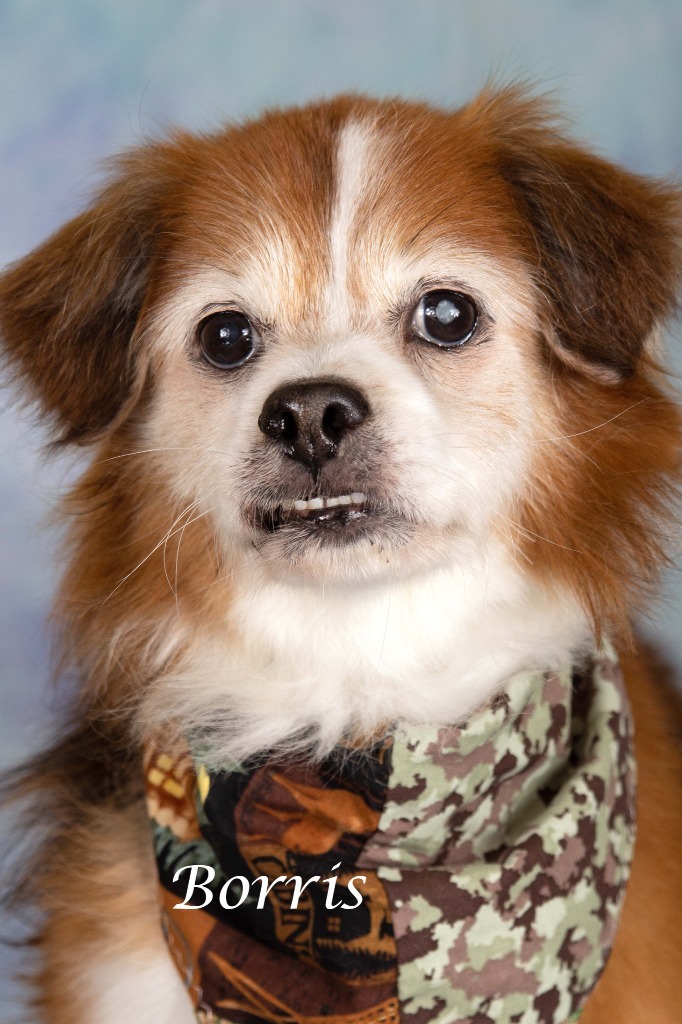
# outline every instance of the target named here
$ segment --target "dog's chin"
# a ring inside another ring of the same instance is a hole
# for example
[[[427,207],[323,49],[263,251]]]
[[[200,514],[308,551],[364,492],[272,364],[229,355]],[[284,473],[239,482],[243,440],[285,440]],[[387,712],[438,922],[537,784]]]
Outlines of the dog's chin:
[[[291,509],[280,506],[251,508],[245,515],[252,547],[260,554],[263,573],[287,583],[351,585],[402,580],[442,567],[453,560],[453,540],[457,548],[456,534],[463,542],[460,531],[451,526],[445,530],[440,530],[380,503],[363,502],[333,508]]]
[[[294,503],[254,506],[246,510],[244,517],[255,549],[262,555],[264,568],[268,573],[280,578],[343,583],[377,580],[401,576],[417,571],[419,560],[416,541],[421,530],[417,523],[380,503],[370,501],[362,495],[349,495],[351,500],[340,504],[316,506],[315,500]]]

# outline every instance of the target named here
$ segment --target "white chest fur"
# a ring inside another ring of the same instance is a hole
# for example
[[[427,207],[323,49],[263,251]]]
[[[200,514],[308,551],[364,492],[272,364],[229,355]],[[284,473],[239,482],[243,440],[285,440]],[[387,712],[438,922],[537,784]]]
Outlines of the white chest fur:
[[[522,669],[565,663],[589,638],[584,618],[570,596],[553,598],[533,587],[500,550],[471,568],[444,569],[392,583],[329,587],[285,583],[243,573],[236,586],[225,628],[190,644],[174,674],[159,681],[167,697],[155,686],[147,706],[146,723],[153,728],[171,702],[184,731],[210,728],[216,759],[238,759],[285,742],[288,749],[313,742],[321,753],[336,745],[344,735],[369,736],[396,720],[456,722],[487,698],[504,679]]]

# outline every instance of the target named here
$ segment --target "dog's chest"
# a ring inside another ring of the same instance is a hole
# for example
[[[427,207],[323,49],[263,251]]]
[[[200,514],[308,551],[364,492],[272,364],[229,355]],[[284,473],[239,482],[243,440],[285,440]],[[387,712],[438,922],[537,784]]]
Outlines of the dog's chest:
[[[495,1020],[499,1024],[562,1024],[578,1010],[600,973],[613,936],[629,868],[633,831],[633,772],[629,718],[617,666],[610,652],[602,652],[584,669],[514,677],[487,707],[459,727],[427,726],[399,727],[369,750],[339,749],[319,764],[270,758],[208,774],[198,749],[174,759],[152,746],[147,755],[148,802],[164,903],[164,922],[169,944],[201,1019],[246,1023],[333,1020],[345,1024],[397,1021],[424,1024]],[[204,909],[179,909],[191,877],[203,884],[188,902],[205,903]]]

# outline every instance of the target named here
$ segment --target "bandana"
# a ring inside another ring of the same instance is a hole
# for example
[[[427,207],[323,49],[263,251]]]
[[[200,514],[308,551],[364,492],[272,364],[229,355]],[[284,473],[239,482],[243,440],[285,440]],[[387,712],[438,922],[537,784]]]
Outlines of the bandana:
[[[148,804],[162,896],[162,922],[167,942],[201,1023],[256,1024],[562,1024],[575,1020],[602,970],[611,947],[630,866],[634,836],[634,773],[630,716],[617,660],[606,646],[579,668],[516,675],[465,724],[400,727],[370,750],[339,749],[319,764],[264,758],[209,775],[196,752],[170,757],[157,745],[147,749],[145,764]],[[211,896],[204,909],[175,909],[185,900],[192,871],[205,889],[196,888],[188,902],[199,905]]]

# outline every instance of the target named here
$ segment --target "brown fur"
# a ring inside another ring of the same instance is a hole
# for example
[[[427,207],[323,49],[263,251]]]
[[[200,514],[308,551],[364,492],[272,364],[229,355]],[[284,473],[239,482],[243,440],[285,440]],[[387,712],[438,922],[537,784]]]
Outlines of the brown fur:
[[[89,1004],[88,993],[83,991],[80,976],[82,964],[100,955],[107,959],[119,955],[146,958],[158,953],[164,948],[159,926],[155,867],[149,844],[148,822],[142,804],[138,803],[124,812],[108,808],[93,808],[60,846],[59,855],[44,874],[43,902],[50,908],[50,917],[42,935],[43,961],[36,981],[39,994],[35,1005],[44,1011],[51,1024],[70,1024],[88,1018]]]
[[[682,905],[682,708],[668,671],[646,647],[639,657],[629,657],[622,661],[635,718],[635,747],[638,766],[637,833],[634,862],[614,947],[604,975],[587,1004],[580,1024],[673,1024],[679,1017],[682,947],[680,943],[679,924]]]
[[[140,755],[131,724],[139,691],[166,665],[163,636],[172,628],[179,599],[196,635],[221,616],[230,591],[208,525],[172,501],[151,457],[132,458],[157,368],[145,345],[145,330],[169,293],[194,268],[220,257],[246,264],[268,222],[286,217],[296,252],[290,270],[293,320],[314,300],[324,278],[323,239],[331,213],[330,175],[335,130],[351,113],[374,117],[394,143],[401,176],[393,179],[391,165],[377,169],[377,191],[366,200],[365,216],[386,223],[415,254],[446,234],[528,269],[538,298],[539,330],[532,342],[560,430],[541,442],[524,498],[514,518],[518,545],[541,580],[577,592],[596,627],[627,633],[628,617],[649,592],[666,560],[665,540],[680,470],[680,414],[647,350],[647,340],[672,308],[679,279],[679,199],[675,189],[624,172],[566,142],[542,104],[513,91],[485,96],[461,112],[447,115],[424,106],[347,98],[281,114],[204,139],[182,135],[125,156],[94,206],[5,274],[0,283],[0,324],[11,368],[54,423],[61,442],[97,443],[92,464],[66,503],[71,517],[71,555],[55,614],[63,639],[63,666],[81,681],[71,735],[27,768],[16,785],[52,808],[53,836],[30,866],[19,898],[41,892],[38,903],[51,914],[41,939],[46,962],[39,979],[47,1019],[57,1024],[78,1019],[80,1011],[69,994],[68,962],[90,943],[108,943],[136,900],[150,909],[140,862],[127,851],[139,796],[135,781]],[[679,807],[680,765],[657,688],[635,667],[631,671],[640,757],[640,835],[632,886],[613,961],[585,1019],[592,1024],[672,1024],[678,1017],[673,916],[681,908],[679,857],[682,841]],[[83,918],[66,904],[74,880],[61,865],[84,863],[77,885],[107,922]],[[149,924],[142,913],[134,944],[147,942]],[[671,865],[662,873],[660,847],[669,850]],[[60,852],[60,874],[52,869],[53,849]],[[173,571],[179,547],[181,592]],[[122,866],[101,871],[115,857]],[[424,139],[440,140],[425,152]]]
[[[597,630],[606,628],[626,640],[629,635],[629,616],[647,602],[662,566],[666,565],[669,524],[677,498],[677,479],[680,467],[680,410],[665,391],[659,371],[640,360],[640,369],[616,388],[560,368],[556,373],[554,396],[561,428],[555,439],[548,437],[531,486],[518,514],[519,530],[525,552],[546,582],[567,581],[580,596]]]

